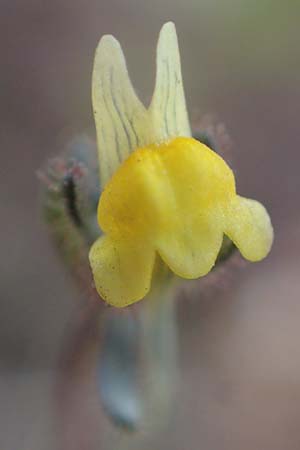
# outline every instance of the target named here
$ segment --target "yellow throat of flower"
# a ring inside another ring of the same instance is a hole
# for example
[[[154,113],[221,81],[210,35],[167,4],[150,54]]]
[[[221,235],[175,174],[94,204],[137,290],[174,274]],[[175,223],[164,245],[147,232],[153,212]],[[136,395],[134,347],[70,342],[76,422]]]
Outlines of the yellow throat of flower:
[[[100,174],[104,188],[98,207],[98,221],[104,235],[95,242],[90,251],[90,261],[97,290],[103,299],[114,306],[123,307],[142,299],[150,290],[155,259],[159,256],[176,275],[191,279],[206,275],[214,266],[225,234],[233,241],[245,258],[255,262],[266,256],[272,244],[273,232],[268,214],[260,203],[236,195],[234,175],[222,158],[203,144],[191,138],[182,85],[180,62],[175,29],[173,24],[166,24],[162,29],[158,45],[156,86],[150,107],[147,111],[135,95],[128,76],[123,55],[119,45],[114,38],[107,36],[101,40],[96,55],[93,80],[93,101],[98,139]]]

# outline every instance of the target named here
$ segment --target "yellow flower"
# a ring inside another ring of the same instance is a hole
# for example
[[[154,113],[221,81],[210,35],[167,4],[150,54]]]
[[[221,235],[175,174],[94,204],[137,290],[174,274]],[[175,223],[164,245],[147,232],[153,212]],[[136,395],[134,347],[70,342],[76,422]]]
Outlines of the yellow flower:
[[[150,290],[154,265],[158,256],[175,274],[191,280],[205,275],[213,268],[225,234],[233,241],[245,258],[251,261],[258,261],[266,256],[272,244],[273,234],[271,223],[265,208],[258,202],[236,195],[234,175],[223,159],[209,148],[192,138],[186,109],[176,32],[173,23],[166,23],[160,32],[157,50],[157,68],[155,89],[150,106],[147,110],[138,99],[131,85],[121,47],[112,36],[103,36],[96,52],[93,76],[93,104],[97,133],[101,184],[104,189],[100,198],[98,209],[99,225],[104,234],[92,246],[89,257],[98,294],[111,305],[123,307],[142,299]]]

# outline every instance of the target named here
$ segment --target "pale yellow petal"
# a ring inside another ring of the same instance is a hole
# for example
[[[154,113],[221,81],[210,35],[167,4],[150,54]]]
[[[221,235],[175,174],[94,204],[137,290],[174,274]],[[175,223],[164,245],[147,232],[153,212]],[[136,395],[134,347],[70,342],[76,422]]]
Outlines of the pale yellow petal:
[[[155,88],[151,104],[149,110],[157,141],[160,142],[176,136],[191,136],[189,121],[186,105],[181,70],[180,56],[175,26],[172,22],[168,22],[162,28],[159,37],[157,49],[156,72],[156,79]]]
[[[95,56],[92,83],[92,100],[96,126],[99,157],[101,184],[102,188],[118,167],[128,156],[130,152],[139,147],[149,143],[153,135],[147,112],[135,93],[127,71],[125,59],[119,42],[112,36],[106,35],[100,41]]]
[[[227,235],[235,244],[245,258],[251,261],[258,261],[264,258],[269,253],[273,240],[273,230],[269,216],[263,205],[256,201],[238,196],[237,195],[228,212],[228,222],[226,230],[224,230]]]
[[[221,247],[223,238],[223,234],[217,224],[213,224],[209,227],[208,224],[196,225],[183,228],[179,232],[175,233],[171,231],[167,234],[161,235],[158,244],[158,251],[162,259],[176,275],[188,279],[195,279],[205,275],[211,270],[214,265]]]
[[[124,240],[116,241],[107,236],[98,239],[91,248],[89,256],[91,266],[97,291],[106,302],[116,307],[123,307],[142,299],[150,290],[153,269],[155,258],[155,254],[153,249],[147,246],[142,242]]]

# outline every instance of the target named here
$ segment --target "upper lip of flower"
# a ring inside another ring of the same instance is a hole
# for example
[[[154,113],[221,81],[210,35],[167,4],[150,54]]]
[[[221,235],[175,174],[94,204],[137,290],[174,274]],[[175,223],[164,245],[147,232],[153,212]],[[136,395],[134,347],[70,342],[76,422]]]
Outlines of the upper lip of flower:
[[[267,254],[271,246],[273,235],[272,227],[266,210],[257,202],[236,195],[233,173],[221,157],[191,137],[190,129],[183,88],[177,39],[174,24],[166,23],[160,33],[157,50],[157,65],[155,89],[150,106],[146,109],[135,94],[128,75],[124,57],[119,43],[111,36],[103,36],[96,52],[93,76],[92,98],[97,132],[101,184],[105,188],[99,202],[98,213],[99,222],[105,234],[94,243],[89,254],[97,290],[106,301],[116,306],[125,306],[144,297],[149,292],[155,259],[158,254],[175,273],[186,278],[193,278],[204,275],[213,267],[225,233],[234,242],[246,258],[253,261],[261,259]]]
[[[118,167],[129,155],[134,149],[157,143],[163,142],[176,136],[191,136],[189,121],[186,106],[182,78],[179,52],[175,26],[171,21],[163,26],[159,36],[157,48],[156,75],[155,87],[151,103],[147,110],[141,102],[134,91],[127,71],[125,59],[119,42],[111,35],[103,36],[96,51],[92,81],[92,100],[96,126],[100,166],[100,180],[103,187]]]

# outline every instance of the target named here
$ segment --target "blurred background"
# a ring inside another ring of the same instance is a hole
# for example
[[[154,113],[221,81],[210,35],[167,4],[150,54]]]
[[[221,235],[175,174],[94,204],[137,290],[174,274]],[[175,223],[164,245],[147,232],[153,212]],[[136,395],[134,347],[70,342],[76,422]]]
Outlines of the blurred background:
[[[151,443],[151,448],[223,450],[295,450],[300,448],[300,333],[299,202],[300,186],[299,167],[300,73],[299,40],[300,1],[294,0],[227,0],[154,0],[150,2],[134,0],[0,0],[1,96],[0,108],[1,176],[0,206],[1,228],[0,313],[0,450],[57,450],[60,446],[57,435],[53,388],[56,376],[57,358],[79,312],[80,296],[52,246],[40,216],[39,188],[36,171],[49,158],[57,155],[68,140],[82,132],[95,136],[90,97],[92,63],[96,45],[103,34],[111,33],[121,41],[134,85],[146,103],[150,98],[154,83],[156,42],[161,25],[168,20],[175,21],[179,39],[186,96],[191,118],[199,119],[203,113],[212,113],[225,123],[233,141],[233,159],[240,194],[258,199],[267,206],[273,220],[276,236],[272,253],[264,262],[248,266],[235,277],[229,290],[220,289],[210,298],[199,295],[181,302],[179,311],[181,380],[172,424]],[[94,430],[98,429],[96,409],[100,407],[90,387],[89,368],[81,372],[76,393],[95,419]],[[103,448],[91,432],[87,440],[70,448],[86,450]]]

